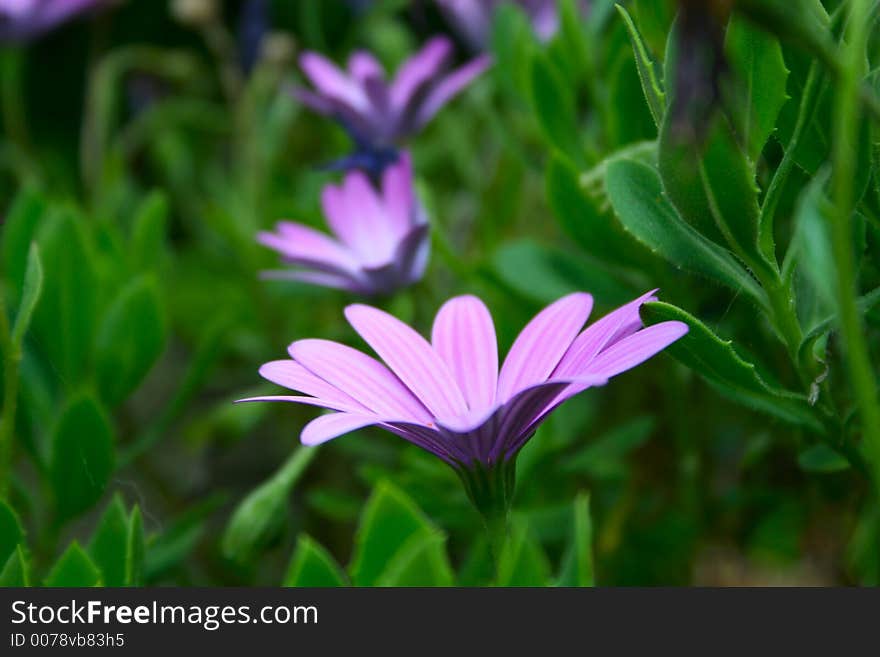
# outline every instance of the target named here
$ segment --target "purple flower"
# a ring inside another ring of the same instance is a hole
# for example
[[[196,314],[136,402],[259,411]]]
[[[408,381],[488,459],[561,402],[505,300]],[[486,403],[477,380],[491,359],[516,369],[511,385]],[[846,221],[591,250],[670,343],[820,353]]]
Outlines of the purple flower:
[[[314,405],[332,410],[307,424],[301,435],[302,443],[313,446],[366,426],[377,425],[438,456],[458,471],[479,509],[482,499],[502,497],[509,502],[513,459],[542,423],[559,404],[592,386],[604,385],[609,379],[640,364],[686,334],[687,326],[680,322],[666,322],[644,328],[639,317],[639,306],[656,298],[651,291],[581,330],[592,310],[593,298],[587,293],[573,293],[546,307],[520,332],[499,370],[495,330],[491,315],[481,300],[473,296],[460,296],[447,301],[435,317],[430,343],[401,321],[380,310],[363,304],[346,307],[346,319],[388,366],[359,351],[335,342],[316,339],[296,340],[288,349],[291,359],[268,362],[259,371],[268,380],[303,394],[299,396],[267,396],[246,401],[283,401]],[[508,492],[501,494],[485,490],[493,480],[492,473],[505,473],[499,486]]]
[[[60,24],[87,10],[107,4],[107,0],[0,0],[0,41],[25,41],[36,37],[54,28]]]
[[[437,4],[454,28],[469,45],[476,50],[484,50],[488,47],[494,13],[503,0],[435,0]],[[514,0],[531,20],[535,33],[541,41],[548,41],[556,34],[559,24],[557,0]]]
[[[429,243],[429,228],[425,214],[415,195],[410,157],[404,152],[396,164],[386,168],[381,179],[381,189],[376,189],[365,174],[359,171],[348,172],[340,186],[327,185],[321,194],[323,211],[334,238],[301,224],[284,221],[278,223],[275,232],[260,232],[257,238],[259,242],[279,252],[287,263],[298,266],[300,270],[270,273],[270,276],[304,281],[370,296],[388,294],[421,278],[427,262]]]
[[[295,93],[302,102],[321,114],[335,118],[351,133],[356,142],[376,147],[390,146],[417,132],[452,98],[488,67],[490,58],[481,56],[448,73],[452,52],[451,42],[446,37],[435,37],[401,66],[393,80],[388,81],[382,65],[368,52],[358,51],[349,58],[348,71],[343,71],[325,57],[313,52],[305,52],[300,59],[300,66],[316,90],[296,89]]]

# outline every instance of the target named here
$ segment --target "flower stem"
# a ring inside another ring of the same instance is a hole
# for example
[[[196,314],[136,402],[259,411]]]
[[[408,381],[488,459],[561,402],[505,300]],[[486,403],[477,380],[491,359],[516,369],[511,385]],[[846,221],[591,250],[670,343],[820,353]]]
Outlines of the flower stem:
[[[856,142],[860,121],[860,94],[869,19],[869,3],[865,0],[853,0],[850,4],[847,37],[843,50],[841,72],[834,107],[834,134],[832,155],[833,171],[832,185],[833,209],[831,220],[832,251],[837,268],[836,282],[838,302],[837,312],[849,377],[862,422],[862,442],[864,451],[873,473],[874,485],[880,487],[880,406],[878,402],[877,385],[857,303],[857,281],[851,236],[852,215],[856,201],[854,188]]]

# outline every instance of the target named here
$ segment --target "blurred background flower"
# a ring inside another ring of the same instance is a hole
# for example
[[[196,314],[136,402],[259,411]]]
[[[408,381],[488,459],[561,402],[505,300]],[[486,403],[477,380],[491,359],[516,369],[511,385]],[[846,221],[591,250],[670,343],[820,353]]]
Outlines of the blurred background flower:
[[[426,215],[415,194],[411,158],[404,152],[397,163],[387,167],[381,175],[381,185],[377,190],[363,172],[355,171],[348,173],[340,187],[329,183],[322,191],[322,204],[324,215],[336,238],[331,238],[304,225],[285,221],[277,223],[276,232],[260,232],[258,242],[281,253],[286,263],[298,266],[306,270],[283,272],[269,272],[264,275],[274,278],[284,278],[333,287],[368,296],[388,295],[419,280],[427,264],[429,245],[429,228]]]
[[[0,0],[0,41],[24,41],[32,39],[83,13],[107,7],[113,0]]]

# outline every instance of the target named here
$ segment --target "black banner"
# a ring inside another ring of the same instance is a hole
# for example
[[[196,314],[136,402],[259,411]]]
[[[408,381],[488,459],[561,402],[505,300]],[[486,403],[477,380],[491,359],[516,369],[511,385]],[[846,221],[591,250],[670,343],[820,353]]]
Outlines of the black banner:
[[[321,650],[321,657],[352,649],[415,653],[450,650],[469,655],[475,647],[499,650],[544,649],[550,654],[586,653],[597,648],[603,654],[662,648],[738,649],[761,653],[772,646],[788,652],[798,646],[838,651],[848,646],[873,646],[880,594],[876,589],[439,589],[155,589],[0,589],[2,625],[0,655],[12,655],[37,650],[103,650],[116,654],[136,654],[192,647],[228,653]]]

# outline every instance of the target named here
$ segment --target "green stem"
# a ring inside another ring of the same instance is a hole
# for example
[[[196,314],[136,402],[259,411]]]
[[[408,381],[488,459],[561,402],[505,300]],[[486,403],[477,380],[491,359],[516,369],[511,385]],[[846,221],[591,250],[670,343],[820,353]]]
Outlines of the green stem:
[[[843,49],[841,73],[835,100],[835,118],[832,157],[833,168],[832,191],[834,201],[831,219],[832,250],[837,267],[837,310],[848,373],[862,421],[862,445],[873,473],[875,486],[880,485],[880,406],[878,402],[876,376],[872,369],[870,355],[857,303],[857,277],[851,237],[852,233],[851,223],[856,199],[854,190],[856,141],[860,119],[861,75],[863,68],[869,21],[867,0],[851,0],[847,30],[848,41]]]
[[[2,349],[4,364],[4,381],[2,415],[0,419],[0,499],[7,500],[11,486],[14,431],[18,392],[19,378],[19,367],[22,357],[21,350],[13,341],[6,309],[5,301],[0,298],[0,342]]]
[[[515,486],[515,457],[487,466],[480,463],[461,464],[456,471],[464,485],[467,495],[482,516],[497,574],[501,556],[509,534],[509,514]]]

